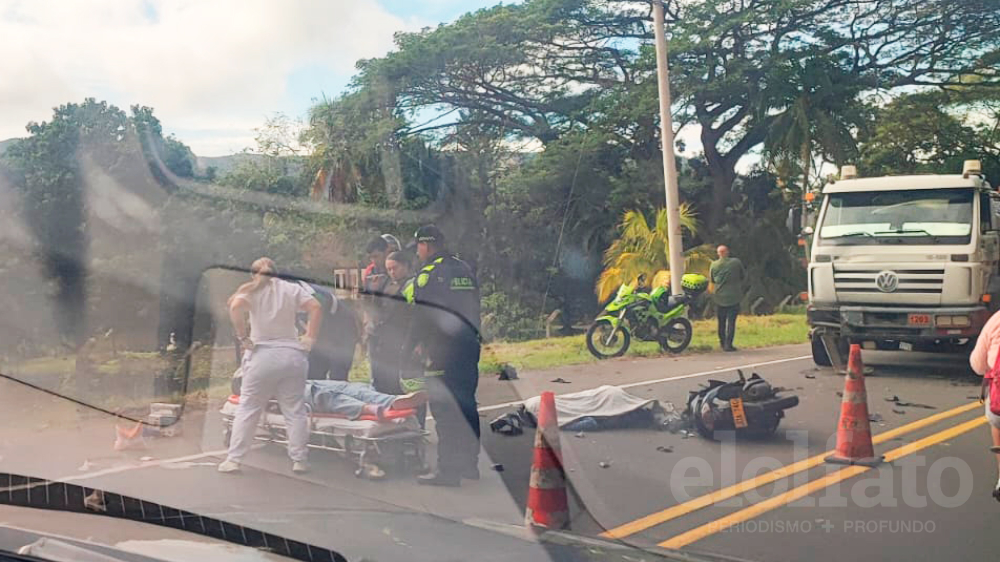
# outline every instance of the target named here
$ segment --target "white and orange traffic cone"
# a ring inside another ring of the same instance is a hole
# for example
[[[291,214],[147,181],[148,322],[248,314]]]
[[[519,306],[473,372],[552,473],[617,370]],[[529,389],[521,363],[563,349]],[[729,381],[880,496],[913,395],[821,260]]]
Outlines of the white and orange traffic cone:
[[[116,451],[122,451],[132,449],[144,449],[146,445],[143,435],[143,421],[137,421],[135,425],[130,428],[120,423],[116,424],[116,439],[113,448]]]
[[[828,463],[873,466],[882,462],[883,458],[875,455],[874,451],[867,404],[867,396],[864,379],[864,368],[861,358],[861,346],[853,343],[850,347],[850,352],[840,415],[837,428],[837,444],[835,453],[825,459]]]
[[[565,471],[562,463],[559,430],[554,395],[551,391],[542,393],[537,419],[538,423],[536,432],[525,519],[526,526],[536,530],[550,529],[557,530],[569,528],[569,513]]]

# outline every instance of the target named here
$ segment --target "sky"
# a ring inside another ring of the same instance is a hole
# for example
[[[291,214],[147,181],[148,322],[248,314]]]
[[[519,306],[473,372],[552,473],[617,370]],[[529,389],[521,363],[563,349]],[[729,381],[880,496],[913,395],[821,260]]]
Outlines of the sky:
[[[27,122],[48,120],[55,106],[93,96],[125,109],[134,103],[153,107],[168,134],[173,133],[202,157],[236,153],[253,144],[253,129],[277,113],[301,119],[316,99],[337,96],[349,82],[358,59],[382,56],[392,48],[392,34],[451,21],[464,13],[501,2],[495,0],[89,0],[85,2],[56,0],[0,0],[0,140],[24,135]]]

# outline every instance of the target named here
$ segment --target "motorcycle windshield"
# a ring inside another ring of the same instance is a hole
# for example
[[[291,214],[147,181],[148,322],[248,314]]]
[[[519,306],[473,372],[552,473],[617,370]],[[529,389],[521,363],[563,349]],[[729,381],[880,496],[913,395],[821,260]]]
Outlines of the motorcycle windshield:
[[[619,289],[616,296],[616,301],[619,301],[631,295],[634,291],[634,287],[629,284],[623,284]]]

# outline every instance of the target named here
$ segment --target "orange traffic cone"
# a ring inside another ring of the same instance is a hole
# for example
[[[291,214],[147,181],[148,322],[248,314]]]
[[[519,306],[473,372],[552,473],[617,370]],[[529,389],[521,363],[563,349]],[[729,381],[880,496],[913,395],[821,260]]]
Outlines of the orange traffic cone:
[[[134,427],[131,428],[125,427],[121,424],[116,424],[116,439],[113,448],[116,451],[122,451],[130,449],[138,449],[145,448],[146,444],[142,434],[143,426],[142,421],[137,421]]]
[[[864,380],[864,367],[861,360],[861,347],[857,344],[851,344],[840,416],[837,429],[837,444],[835,453],[825,459],[828,463],[873,466],[882,462],[882,456],[876,456],[874,452],[867,405],[867,395]]]
[[[555,398],[552,392],[542,392],[537,419],[538,425],[536,432],[525,519],[525,524],[531,529],[566,529],[569,525],[569,515],[565,473],[561,458],[559,430],[555,405]]]

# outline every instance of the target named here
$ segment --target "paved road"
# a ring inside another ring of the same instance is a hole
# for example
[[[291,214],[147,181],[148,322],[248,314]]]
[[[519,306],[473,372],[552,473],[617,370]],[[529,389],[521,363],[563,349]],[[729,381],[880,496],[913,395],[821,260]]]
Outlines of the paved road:
[[[865,352],[865,362],[876,369],[867,382],[877,449],[893,461],[871,471],[822,464],[815,458],[831,448],[843,381],[830,369],[814,369],[803,345],[763,350],[661,359],[628,359],[526,374],[513,383],[484,379],[480,393],[484,423],[509,408],[509,403],[547,389],[565,393],[605,384],[625,385],[630,392],[683,406],[689,390],[710,377],[725,378],[739,365],[797,393],[801,400],[771,441],[720,443],[647,429],[563,435],[562,445],[574,493],[573,532],[613,538],[648,549],[676,548],[756,560],[840,559],[844,557],[908,560],[947,556],[961,559],[985,556],[1000,540],[983,532],[983,514],[997,508],[989,495],[996,473],[979,407],[972,404],[979,387],[959,357]],[[255,451],[245,475],[225,478],[212,470],[221,449],[221,429],[213,408],[187,408],[183,438],[153,440],[145,451],[112,452],[113,426],[103,416],[81,418],[69,404],[8,382],[0,382],[0,469],[75,481],[226,518],[340,550],[355,560],[376,551],[389,558],[466,559],[474,548],[478,559],[509,559],[513,554],[495,531],[515,532],[522,520],[532,436],[504,437],[484,433],[483,480],[453,491],[419,488],[406,478],[374,483],[353,478],[351,464],[337,458],[313,454],[314,472],[306,478],[292,477],[280,448],[266,447]],[[471,535],[452,541],[460,522],[477,527]],[[931,408],[896,406],[885,399],[894,397]],[[525,553],[537,553],[537,545],[525,542]],[[782,467],[787,472],[779,478],[768,472]],[[504,465],[503,473],[489,469],[496,462]]]

